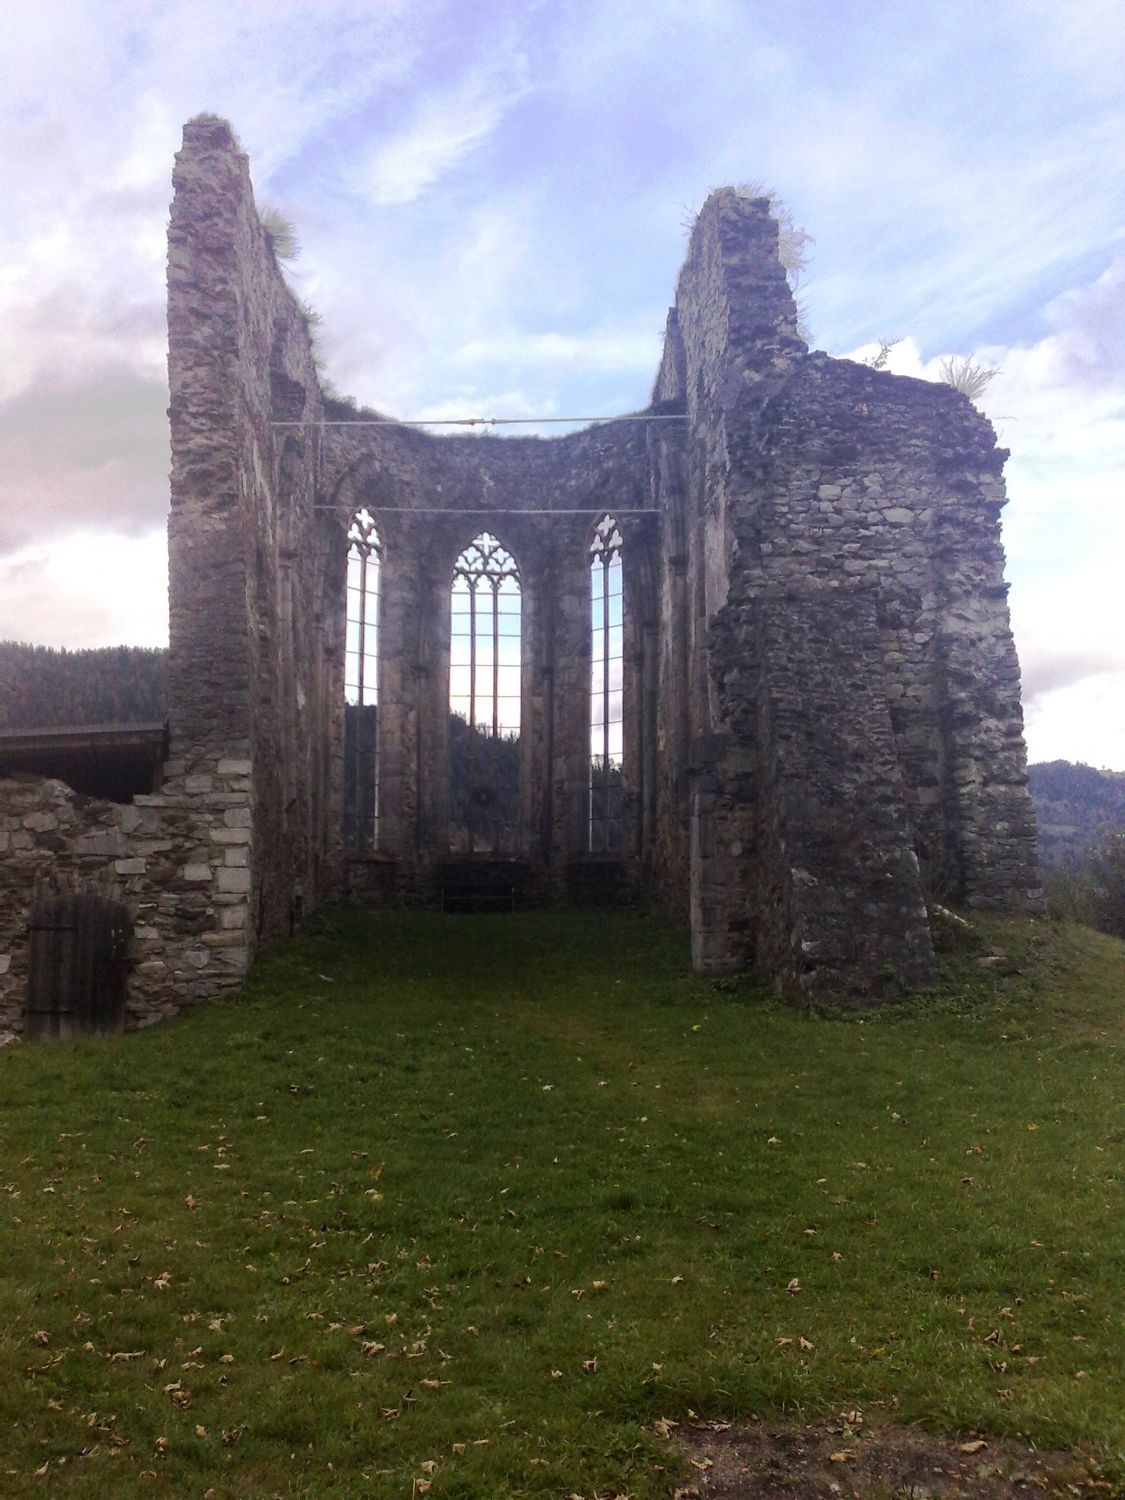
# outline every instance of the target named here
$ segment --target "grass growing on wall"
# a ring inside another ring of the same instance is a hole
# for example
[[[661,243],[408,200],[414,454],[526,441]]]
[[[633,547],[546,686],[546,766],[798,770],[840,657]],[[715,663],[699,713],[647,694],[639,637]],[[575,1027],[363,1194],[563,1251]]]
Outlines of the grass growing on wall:
[[[128,1039],[12,1050],[1,1057],[0,1494],[289,1496],[669,1495],[680,1461],[652,1425],[663,1417],[864,1409],[869,1418],[1008,1434],[1091,1452],[1125,1478],[1125,1361],[1122,1352],[1125,947],[1081,930],[1025,921],[987,925],[1012,962],[981,968],[978,947],[947,957],[944,989],[917,1007],[854,1020],[815,1020],[778,1007],[750,983],[692,978],[682,935],[640,918],[534,914],[490,918],[347,913],[261,959],[243,996]]]

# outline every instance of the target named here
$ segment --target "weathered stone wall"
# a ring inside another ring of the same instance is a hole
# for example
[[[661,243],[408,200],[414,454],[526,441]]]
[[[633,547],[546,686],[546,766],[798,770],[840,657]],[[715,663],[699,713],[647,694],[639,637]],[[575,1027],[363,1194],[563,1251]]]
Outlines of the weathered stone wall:
[[[918,848],[928,882],[976,902],[1020,902],[1037,883],[1023,749],[1018,671],[1007,611],[999,526],[1004,454],[996,449],[990,426],[965,398],[942,386],[892,376],[815,354],[787,381],[772,410],[768,439],[755,458],[755,501],[744,509],[735,528],[737,587],[743,598],[790,587],[838,589],[863,580],[878,591],[888,697]]]
[[[653,700],[644,690],[655,622],[650,556],[656,517],[645,457],[647,437],[642,423],[617,423],[553,441],[475,437],[437,438],[398,426],[370,426],[378,414],[361,412],[354,423],[326,430],[326,480],[340,533],[360,507],[372,513],[382,541],[379,716],[380,838],[377,852],[348,861],[347,883],[413,899],[434,899],[449,857],[449,750],[448,745],[450,598],[453,565],[463,548],[483,531],[493,534],[511,552],[520,570],[522,602],[521,807],[520,853],[528,868],[525,891],[539,900],[589,888],[587,826],[589,802],[590,554],[591,529],[607,511],[619,519],[624,541],[626,657],[624,792],[626,820],[625,889],[637,888],[644,842],[646,763],[652,760]],[[343,703],[343,644],[338,635],[333,652],[332,701]]]
[[[199,815],[206,816],[211,797],[224,795],[217,767],[226,760],[248,762],[243,804],[224,813],[250,833],[241,881],[246,955],[262,936],[288,930],[300,908],[323,897],[332,880],[327,794],[325,615],[338,601],[328,586],[340,546],[327,519],[315,510],[319,448],[310,428],[272,425],[316,421],[323,413],[306,319],[283,279],[255,208],[247,163],[223,122],[202,120],[187,125],[176,167],[169,241],[169,362],[173,461],[170,523],[170,717],[173,756],[183,758]]]
[[[743,965],[753,950],[754,915],[734,864],[747,836],[742,825],[753,810],[752,747],[735,740],[717,702],[717,676],[711,659],[710,628],[729,595],[739,519],[754,502],[753,450],[766,429],[769,407],[805,354],[790,290],[777,257],[777,231],[764,200],[748,200],[728,190],[711,196],[699,218],[679,282],[653,398],[687,412],[685,439],[661,439],[665,502],[677,519],[664,531],[663,559],[665,618],[662,645],[661,737],[666,746],[678,746],[662,774],[660,823],[669,830],[687,814],[688,864],[682,863],[682,834],[669,831],[658,851],[660,880],[690,911],[695,962],[699,968],[719,970]]]
[[[38,891],[50,883],[73,889],[94,889],[122,900],[135,925],[126,1013],[127,1025],[144,1025],[171,1014],[184,1005],[210,998],[237,981],[245,967],[244,882],[251,833],[238,815],[246,804],[248,762],[220,761],[209,790],[210,811],[201,816],[187,778],[174,762],[161,793],[138,796],[128,805],[79,796],[60,781],[24,776],[0,781],[0,1030],[20,1032],[27,995],[29,911]]]
[[[756,774],[752,799],[737,798],[734,809],[752,808],[752,818],[743,817],[743,845],[734,858],[754,917],[754,957],[793,998],[812,1003],[846,996],[861,999],[924,986],[935,979],[936,970],[888,702],[876,590],[853,584],[847,588],[758,597],[745,609],[725,611],[716,626],[716,654],[741,664],[727,705],[736,739],[754,745]]]
[[[759,957],[793,993],[876,988],[880,974],[915,984],[933,967],[921,894],[925,886],[971,902],[1018,906],[1037,900],[1034,835],[1027,794],[1016,662],[1007,613],[999,528],[1002,459],[990,427],[965,399],[944,387],[894,377],[804,350],[765,205],[728,191],[712,196],[699,219],[680,282],[656,396],[685,402],[690,417],[683,471],[685,519],[665,529],[661,743],[673,748],[685,713],[692,727],[686,743],[661,769],[661,829],[683,824],[683,782],[688,782],[689,891],[697,964],[718,969]],[[675,834],[663,833],[660,845],[662,879],[671,887],[681,869]],[[872,897],[870,873],[890,869],[891,904]],[[856,926],[845,943],[834,913],[841,901],[850,905]],[[689,635],[686,647],[670,626],[677,612]],[[841,815],[853,836],[839,839]]]
[[[650,413],[675,421],[620,421],[554,440],[434,436],[321,397],[306,319],[282,277],[255,208],[248,166],[225,123],[203,118],[185,127],[169,231],[169,362],[172,430],[170,756],[162,792],[123,808],[77,798],[55,783],[7,783],[0,795],[0,1018],[15,1019],[26,963],[20,920],[44,872],[81,884],[109,880],[133,913],[139,942],[128,1007],[134,1025],[236,982],[260,939],[291,928],[302,910],[331,895],[433,902],[450,866],[449,739],[450,582],[455,559],[484,530],[516,557],[522,585],[521,782],[518,883],[526,899],[628,900],[643,893],[691,924],[695,963],[707,971],[763,963],[785,992],[803,1001],[866,997],[933,977],[924,892],[1008,907],[1035,901],[1036,873],[1015,656],[1007,613],[999,523],[1002,459],[987,421],[953,391],[807,352],[766,203],[724,189],[704,205],[681,273]],[[381,539],[378,848],[361,855],[342,848],[346,531],[360,508],[373,515]],[[589,855],[590,532],[609,512],[625,537],[624,847],[620,858]]]

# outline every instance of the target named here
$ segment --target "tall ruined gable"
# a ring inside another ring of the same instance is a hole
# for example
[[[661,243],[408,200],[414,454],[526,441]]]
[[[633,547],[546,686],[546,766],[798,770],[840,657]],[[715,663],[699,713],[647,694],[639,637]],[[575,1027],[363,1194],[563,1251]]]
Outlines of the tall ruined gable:
[[[915,986],[934,974],[924,895],[936,892],[973,903],[1017,907],[1036,901],[1034,834],[1026,783],[1018,673],[1006,604],[999,525],[1003,459],[988,423],[958,393],[803,350],[766,207],[727,190],[704,205],[681,280],[658,391],[681,393],[689,409],[684,486],[687,615],[694,642],[680,676],[695,735],[686,770],[693,793],[690,884],[697,960],[718,968],[757,957],[793,995],[813,999]],[[683,772],[667,768],[661,787],[683,784]],[[679,711],[674,691],[661,711]]]

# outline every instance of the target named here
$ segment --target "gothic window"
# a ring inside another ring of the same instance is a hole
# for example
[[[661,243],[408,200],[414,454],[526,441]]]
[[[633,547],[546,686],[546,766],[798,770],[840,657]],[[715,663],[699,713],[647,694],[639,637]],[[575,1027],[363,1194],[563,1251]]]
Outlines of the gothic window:
[[[378,843],[378,766],[377,727],[379,607],[382,548],[372,515],[362,508],[355,516],[348,532],[344,734],[343,826],[344,845],[359,849],[374,849]]]
[[[461,554],[454,565],[451,594],[450,681],[450,848],[456,852],[494,854],[511,853],[518,848],[521,699],[521,587],[516,561],[491,534],[482,532]]]
[[[608,514],[597,523],[590,546],[591,625],[589,850],[596,853],[621,854],[623,847],[622,769],[623,755],[623,598],[622,539],[618,523]]]

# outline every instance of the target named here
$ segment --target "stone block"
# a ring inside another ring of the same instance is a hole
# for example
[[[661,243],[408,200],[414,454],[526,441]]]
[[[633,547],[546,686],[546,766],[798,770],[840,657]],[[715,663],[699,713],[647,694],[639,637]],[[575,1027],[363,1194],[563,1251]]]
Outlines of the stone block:
[[[219,775],[229,777],[249,777],[252,773],[252,763],[249,759],[235,758],[224,758],[219,761],[217,769]]]
[[[50,812],[43,811],[28,814],[22,820],[23,827],[33,832],[42,833],[56,830],[59,826],[59,820],[57,815]]]
[[[114,869],[120,875],[137,875],[145,873],[147,866],[147,860],[138,857],[118,858],[114,863]]]
[[[83,855],[97,855],[109,857],[120,857],[124,855],[127,846],[125,837],[122,833],[114,831],[94,833],[76,838],[74,846],[76,853]]]
[[[212,878],[212,869],[209,864],[196,863],[184,865],[182,880],[191,883],[199,883],[210,882]]]
[[[252,881],[250,868],[232,868],[220,867],[217,872],[217,886],[220,891],[231,893],[250,893]]]

